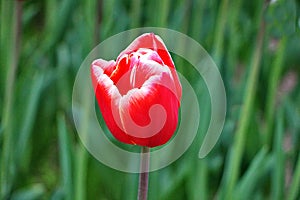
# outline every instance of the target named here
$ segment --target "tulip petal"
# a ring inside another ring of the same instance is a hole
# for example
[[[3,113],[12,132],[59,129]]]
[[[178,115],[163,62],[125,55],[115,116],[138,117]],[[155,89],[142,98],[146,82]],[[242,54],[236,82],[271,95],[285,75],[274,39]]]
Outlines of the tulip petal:
[[[123,128],[119,126],[120,122],[120,118],[119,115],[113,115],[113,112],[119,107],[119,103],[121,96],[117,88],[107,75],[103,73],[105,71],[101,68],[105,66],[91,65],[91,75],[97,101],[101,111],[104,120],[110,131],[114,136],[115,138],[124,143],[133,144],[132,140],[130,138],[127,134],[124,134]],[[108,62],[100,61],[104,64],[108,64]]]
[[[134,52],[141,48],[150,49],[156,51],[163,61],[165,65],[174,68],[174,64],[170,55],[166,47],[160,37],[156,35],[153,33],[145,33],[134,40],[120,55],[121,56],[124,54],[129,54],[132,52]]]
[[[172,83],[170,74],[165,72],[160,75],[156,75],[149,78],[140,89],[131,90],[128,94],[122,97],[117,88],[114,84],[98,65],[92,65],[91,70],[93,83],[95,90],[97,100],[104,119],[109,129],[116,139],[122,142],[130,144],[137,144],[152,147],[164,144],[171,138],[177,126],[177,110],[178,108],[176,95],[165,86],[160,84]],[[160,105],[164,110],[157,109],[153,109],[153,105]],[[151,117],[151,107],[154,111]],[[132,119],[132,123],[128,122]],[[139,130],[144,130],[141,132],[137,131]],[[131,130],[130,134],[127,133]],[[124,115],[121,118],[120,115]]]
[[[182,93],[180,92],[182,91],[178,76],[173,62],[171,57],[164,43],[161,38],[153,33],[145,33],[134,40],[125,50],[121,52],[117,60],[118,63],[119,58],[123,56],[125,54],[129,54],[138,50],[142,48],[151,49],[157,52],[160,57],[163,61],[165,65],[166,65],[171,69],[171,73],[173,77],[175,84],[177,93],[179,98],[181,98]]]
[[[99,66],[104,72],[104,74],[108,75],[106,76],[111,76],[112,72],[115,70],[116,66],[116,62],[113,60],[107,61],[102,59],[98,59],[94,61],[93,61],[92,65],[95,66]]]
[[[151,147],[160,145],[166,143],[172,136],[176,128],[178,120],[178,100],[174,92],[170,90],[168,84],[174,86],[169,73],[163,73],[159,76],[157,75],[152,77],[139,89],[131,90],[127,95],[123,96],[120,102],[120,114],[126,133],[134,137],[133,139],[136,143]]]
[[[116,61],[107,61],[100,59],[96,60],[92,63],[91,70],[92,81],[98,103],[104,120],[113,136],[119,141],[130,144],[137,144],[142,146],[155,147],[166,143],[172,136],[176,129],[178,121],[178,109],[180,105],[181,93],[181,86],[171,57],[160,37],[150,32],[139,37],[130,44],[118,57]]]
[[[155,75],[159,75],[163,72],[169,72],[168,68],[162,67],[161,65],[154,61],[145,59],[140,59],[139,63],[133,66],[130,75],[130,83],[133,89],[134,88],[139,88],[151,77]]]

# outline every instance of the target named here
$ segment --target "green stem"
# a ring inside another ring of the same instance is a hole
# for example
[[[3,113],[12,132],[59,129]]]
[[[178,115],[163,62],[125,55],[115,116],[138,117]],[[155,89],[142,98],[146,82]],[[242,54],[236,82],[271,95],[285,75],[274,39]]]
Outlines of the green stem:
[[[149,147],[144,147],[143,145],[141,153],[140,168],[139,184],[138,193],[138,200],[147,200],[148,190],[149,169],[150,154],[150,150]]]

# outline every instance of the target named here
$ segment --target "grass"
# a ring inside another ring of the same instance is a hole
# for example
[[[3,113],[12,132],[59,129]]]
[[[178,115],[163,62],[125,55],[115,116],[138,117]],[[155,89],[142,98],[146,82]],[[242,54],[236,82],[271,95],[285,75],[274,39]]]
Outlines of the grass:
[[[270,3],[264,8],[262,1],[227,1],[190,0],[160,1],[117,1],[93,0],[84,2],[75,0],[49,1],[29,0],[25,1],[12,1],[1,0],[0,11],[0,150],[1,171],[0,176],[1,199],[135,199],[137,194],[138,175],[116,171],[100,163],[87,152],[77,135],[72,116],[72,89],[76,74],[85,57],[98,43],[115,34],[131,28],[147,26],[156,26],[169,28],[182,32],[200,43],[210,54],[218,65],[224,82],[227,94],[227,114],[224,128],[221,137],[213,150],[205,159],[198,159],[198,152],[210,119],[210,107],[206,89],[200,76],[194,73],[190,64],[178,56],[174,55],[175,65],[195,89],[201,108],[201,119],[197,137],[186,153],[175,162],[163,169],[150,173],[148,199],[283,199],[296,200],[300,198],[300,104],[300,70],[299,45],[300,39],[299,18],[300,2],[295,0],[287,1],[280,0]],[[82,131],[88,131],[88,122],[85,122]]]

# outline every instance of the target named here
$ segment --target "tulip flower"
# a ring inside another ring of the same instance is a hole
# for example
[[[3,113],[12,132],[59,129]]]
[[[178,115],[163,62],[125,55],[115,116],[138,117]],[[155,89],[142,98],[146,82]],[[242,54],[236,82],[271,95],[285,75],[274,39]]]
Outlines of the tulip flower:
[[[137,38],[117,57],[116,61],[112,60],[108,61],[102,59],[98,59],[93,62],[91,66],[91,76],[96,98],[105,123],[112,134],[116,139],[124,143],[149,147],[153,147],[162,145],[169,141],[176,130],[181,97],[181,87],[175,67],[171,57],[165,45],[160,37],[151,33],[146,33]]]

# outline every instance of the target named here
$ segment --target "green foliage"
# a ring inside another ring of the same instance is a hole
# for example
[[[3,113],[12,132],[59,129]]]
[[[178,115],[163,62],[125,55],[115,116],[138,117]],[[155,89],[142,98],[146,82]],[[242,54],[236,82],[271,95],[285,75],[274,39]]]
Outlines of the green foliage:
[[[224,129],[218,142],[211,153],[204,159],[198,159],[198,152],[210,119],[210,103],[205,86],[201,78],[191,71],[192,66],[180,57],[173,55],[176,67],[193,85],[199,99],[200,105],[205,105],[201,111],[201,120],[198,135],[192,145],[184,155],[171,165],[161,170],[150,173],[149,199],[284,199],[295,200],[300,198],[300,76],[300,62],[299,1],[293,0],[264,1],[257,0],[251,1],[231,0],[214,1],[204,0],[146,1],[92,0],[88,1],[68,0],[28,1],[1,0],[0,9],[0,120],[0,199],[135,199],[137,194],[138,175],[119,172],[100,163],[86,151],[79,139],[74,126],[71,107],[72,89],[77,71],[86,56],[98,43],[115,34],[131,28],[147,26],[156,26],[170,28],[184,33],[196,40],[210,53],[220,69],[227,92],[227,114]]]

